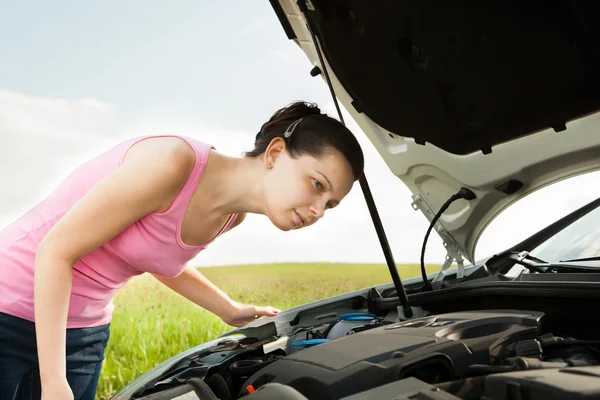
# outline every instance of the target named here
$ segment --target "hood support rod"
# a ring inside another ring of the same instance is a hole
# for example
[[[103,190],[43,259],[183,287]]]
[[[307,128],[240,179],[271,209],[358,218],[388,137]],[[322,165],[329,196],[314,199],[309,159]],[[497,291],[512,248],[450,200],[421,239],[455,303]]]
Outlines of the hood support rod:
[[[413,317],[413,311],[409,305],[408,298],[397,269],[394,258],[377,209],[364,172],[359,179],[360,185],[382,248],[392,280],[403,309],[404,317],[409,318]],[[308,8],[305,0],[299,0],[297,3],[300,10],[304,13],[310,33],[318,55],[321,66],[340,120],[346,126],[328,73],[323,59],[320,46],[317,42],[311,22],[308,13]],[[310,72],[314,76],[319,74]]]

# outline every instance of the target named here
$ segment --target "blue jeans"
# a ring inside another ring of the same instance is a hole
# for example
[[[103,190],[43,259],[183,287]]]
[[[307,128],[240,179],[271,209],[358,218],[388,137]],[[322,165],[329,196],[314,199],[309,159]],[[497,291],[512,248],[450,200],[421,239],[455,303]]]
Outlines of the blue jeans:
[[[8,314],[0,313],[0,400],[32,400],[41,398],[41,389],[34,323]],[[97,327],[66,329],[66,377],[73,392],[75,400],[94,400],[105,350],[110,335],[109,324]]]

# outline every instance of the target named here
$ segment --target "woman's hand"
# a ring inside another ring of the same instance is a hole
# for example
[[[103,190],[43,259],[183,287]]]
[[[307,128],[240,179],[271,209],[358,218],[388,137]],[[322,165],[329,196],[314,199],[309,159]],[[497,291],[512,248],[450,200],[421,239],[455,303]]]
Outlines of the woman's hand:
[[[270,306],[263,307],[259,306],[249,305],[233,302],[233,307],[225,314],[221,316],[221,319],[230,326],[239,327],[243,326],[257,319],[267,316],[275,316],[281,311]]]

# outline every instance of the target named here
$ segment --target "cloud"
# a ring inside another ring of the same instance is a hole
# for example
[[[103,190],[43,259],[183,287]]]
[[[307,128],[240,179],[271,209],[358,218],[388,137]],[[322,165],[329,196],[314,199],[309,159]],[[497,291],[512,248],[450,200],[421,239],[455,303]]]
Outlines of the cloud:
[[[27,135],[49,137],[57,139],[85,139],[98,134],[104,135],[110,132],[110,122],[116,114],[116,107],[112,104],[91,98],[77,100],[42,98],[0,89],[0,131],[5,135]]]

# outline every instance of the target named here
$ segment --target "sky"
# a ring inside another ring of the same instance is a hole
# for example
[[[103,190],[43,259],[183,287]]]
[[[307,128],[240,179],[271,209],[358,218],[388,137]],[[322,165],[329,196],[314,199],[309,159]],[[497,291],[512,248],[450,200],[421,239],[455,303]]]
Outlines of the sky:
[[[256,132],[275,110],[298,99],[315,102],[331,116],[337,116],[325,81],[310,76],[311,64],[295,44],[287,39],[268,1],[180,1],[128,0],[120,2],[56,2],[33,1],[4,3],[0,19],[0,183],[4,189],[0,199],[0,230],[45,197],[73,168],[124,139],[147,134],[164,133],[188,135],[214,145],[218,151],[235,156],[251,149]],[[250,215],[241,226],[221,237],[192,261],[198,266],[307,261],[385,263],[384,257],[358,183],[338,208],[327,211],[325,218],[312,227],[292,232],[280,232],[263,216]],[[485,232],[476,251],[477,257],[489,256],[523,239],[576,208],[599,196],[598,173],[574,178],[532,194],[503,213]],[[345,111],[345,120],[364,148],[367,176],[396,261],[402,263],[419,261],[421,244],[429,222],[420,212],[411,209],[411,193],[390,171],[361,131]],[[427,248],[426,262],[442,262],[445,254],[440,238],[433,232]]]

